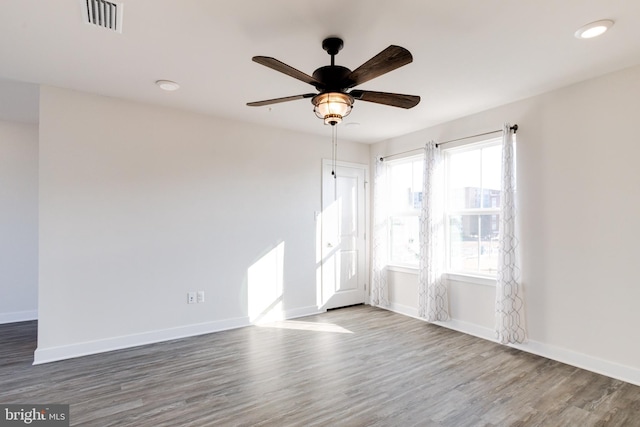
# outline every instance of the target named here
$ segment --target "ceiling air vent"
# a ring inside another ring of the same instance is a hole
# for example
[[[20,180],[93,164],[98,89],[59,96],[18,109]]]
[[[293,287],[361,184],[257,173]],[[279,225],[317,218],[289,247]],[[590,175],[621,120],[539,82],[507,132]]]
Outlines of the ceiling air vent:
[[[118,4],[104,0],[83,0],[86,6],[85,15],[88,23],[103,28],[117,32],[122,34],[122,4]]]

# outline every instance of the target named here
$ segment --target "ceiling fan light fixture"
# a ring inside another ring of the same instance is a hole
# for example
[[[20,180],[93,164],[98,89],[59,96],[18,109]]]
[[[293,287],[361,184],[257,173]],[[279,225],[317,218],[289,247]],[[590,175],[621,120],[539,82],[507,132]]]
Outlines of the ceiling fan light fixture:
[[[588,39],[596,37],[601,35],[607,31],[615,22],[611,20],[600,20],[585,25],[578,29],[575,33],[575,37],[579,39]]]
[[[334,125],[340,123],[342,119],[350,114],[354,102],[354,98],[348,94],[340,92],[326,92],[314,96],[311,101],[314,106],[314,111],[317,117],[323,119],[326,124]]]

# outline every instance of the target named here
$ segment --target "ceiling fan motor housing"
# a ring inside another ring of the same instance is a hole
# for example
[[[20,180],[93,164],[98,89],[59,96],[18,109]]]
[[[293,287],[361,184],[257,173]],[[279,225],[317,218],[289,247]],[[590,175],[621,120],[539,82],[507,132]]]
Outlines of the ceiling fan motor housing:
[[[334,66],[324,66],[314,71],[312,76],[316,80],[323,84],[315,87],[321,92],[335,92],[337,91],[342,92],[345,86],[344,84],[351,71],[351,70],[345,67],[333,65]]]

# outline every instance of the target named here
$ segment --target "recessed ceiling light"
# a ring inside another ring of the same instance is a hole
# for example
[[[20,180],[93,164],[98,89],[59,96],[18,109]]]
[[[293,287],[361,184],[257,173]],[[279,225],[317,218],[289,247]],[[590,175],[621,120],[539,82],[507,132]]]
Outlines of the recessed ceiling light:
[[[168,80],[157,80],[155,83],[162,89],[166,91],[174,91],[180,88],[180,86],[178,83]]]
[[[601,35],[607,31],[615,22],[611,20],[602,20],[594,22],[584,25],[575,32],[575,37],[581,39],[587,39],[596,37]]]

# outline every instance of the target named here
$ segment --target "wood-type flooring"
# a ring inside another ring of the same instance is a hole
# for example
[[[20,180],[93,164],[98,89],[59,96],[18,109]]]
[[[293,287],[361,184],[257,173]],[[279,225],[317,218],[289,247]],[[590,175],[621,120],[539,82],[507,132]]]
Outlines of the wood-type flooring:
[[[35,366],[31,364],[37,336],[37,322],[0,325],[0,403],[70,403],[71,425],[76,426],[410,426],[640,426],[640,387],[381,309],[357,306],[299,319],[237,329]]]

